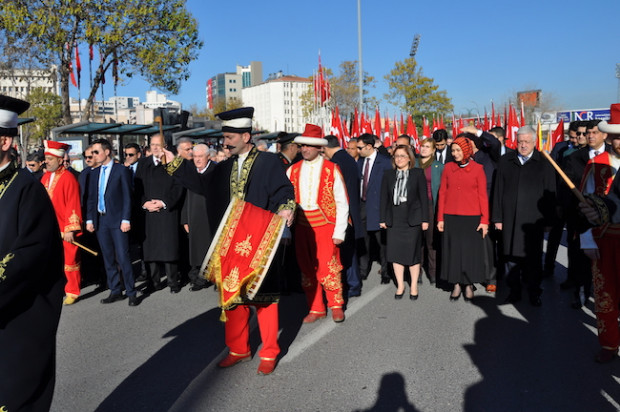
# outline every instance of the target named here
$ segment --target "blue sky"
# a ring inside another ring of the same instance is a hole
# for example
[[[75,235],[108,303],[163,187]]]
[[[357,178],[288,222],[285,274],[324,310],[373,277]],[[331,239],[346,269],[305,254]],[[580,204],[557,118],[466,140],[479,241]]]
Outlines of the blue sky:
[[[448,1],[362,0],[363,68],[378,81],[371,93],[381,101],[381,110],[395,111],[382,98],[388,87],[384,77],[393,67],[396,61],[407,58],[414,35],[419,32],[421,39],[416,58],[425,75],[433,78],[452,100],[456,112],[490,110],[491,102],[504,103],[519,90],[542,89],[544,95],[551,96],[555,109],[607,108],[617,100],[618,80],[615,76],[615,65],[620,62],[620,33],[617,28],[620,11],[620,0],[594,1],[590,3],[550,0],[512,2],[483,0],[464,2]],[[273,1],[219,1],[189,0],[186,5],[199,23],[200,37],[205,42],[198,59],[190,65],[191,79],[183,83],[179,94],[168,97],[187,105],[205,106],[205,81],[216,73],[235,71],[236,64],[247,65],[251,61],[262,61],[264,75],[281,70],[287,74],[309,76],[316,67],[320,49],[323,65],[335,69],[344,60],[357,60],[357,0]],[[139,78],[132,78],[118,88],[118,95],[144,97],[150,86]],[[106,96],[112,96],[112,87],[108,84],[105,91]],[[71,96],[78,97],[73,87]]]

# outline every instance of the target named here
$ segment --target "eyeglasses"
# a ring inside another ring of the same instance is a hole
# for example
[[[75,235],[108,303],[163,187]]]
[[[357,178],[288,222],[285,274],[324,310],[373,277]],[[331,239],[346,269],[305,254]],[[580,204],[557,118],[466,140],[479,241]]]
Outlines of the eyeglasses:
[[[409,158],[409,156],[407,155],[395,155],[394,158]]]
[[[85,156],[86,159],[92,159],[93,158],[92,154],[91,156]]]
[[[98,155],[100,152],[97,150],[92,150],[93,155]]]
[[[132,157],[136,156],[136,153],[126,153],[125,151],[124,155],[127,157]]]

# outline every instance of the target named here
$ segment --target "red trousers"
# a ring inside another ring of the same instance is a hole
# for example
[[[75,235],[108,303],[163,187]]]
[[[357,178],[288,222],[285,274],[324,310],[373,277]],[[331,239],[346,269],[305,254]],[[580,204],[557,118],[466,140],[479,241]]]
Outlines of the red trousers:
[[[595,312],[597,320],[597,325],[599,342],[602,348],[612,350],[617,350],[620,345],[620,329],[618,321],[619,316],[620,290],[620,234],[607,234],[596,241],[599,249],[600,259],[592,261],[592,269],[595,303]]]
[[[328,224],[317,227],[306,226],[301,224],[296,227],[295,243],[297,260],[302,273],[302,286],[305,292],[309,308],[311,313],[325,314],[326,310],[323,295],[324,290],[329,308],[341,308],[343,304],[341,275],[342,267],[340,260],[339,248],[332,241],[334,225]]]
[[[76,297],[80,295],[81,274],[80,267],[80,261],[78,247],[74,244],[63,241],[64,257],[65,266],[64,267],[67,282],[65,286],[65,295],[73,295]]]
[[[225,323],[225,341],[230,353],[237,356],[247,356],[251,354],[249,342],[249,323],[250,307],[247,305],[239,305],[235,309],[226,311],[227,320]],[[257,316],[262,345],[259,355],[261,359],[271,360],[275,360],[280,352],[280,349],[277,341],[279,328],[278,307],[277,303],[265,305],[256,305],[257,311]]]

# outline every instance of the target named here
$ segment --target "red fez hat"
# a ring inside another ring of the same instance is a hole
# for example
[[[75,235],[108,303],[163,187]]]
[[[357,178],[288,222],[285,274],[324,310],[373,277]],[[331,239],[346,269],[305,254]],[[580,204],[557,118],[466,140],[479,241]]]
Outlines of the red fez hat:
[[[610,108],[610,117],[609,121],[603,121],[598,124],[598,128],[601,132],[613,134],[620,134],[620,104],[612,104]]]
[[[327,140],[323,138],[323,131],[321,127],[316,125],[310,124],[306,124],[305,129],[302,135],[298,136],[294,139],[294,143],[313,146],[327,146]]]
[[[45,149],[44,154],[62,158],[64,157],[66,151],[70,149],[70,145],[60,142],[48,140],[44,140],[44,145]]]

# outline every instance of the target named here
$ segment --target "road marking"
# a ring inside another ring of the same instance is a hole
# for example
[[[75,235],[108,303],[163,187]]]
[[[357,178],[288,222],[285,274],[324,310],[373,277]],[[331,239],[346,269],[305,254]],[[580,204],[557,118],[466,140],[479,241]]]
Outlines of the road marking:
[[[295,340],[290,346],[286,356],[281,359],[279,363],[286,363],[290,362],[303,353],[309,348],[335,329],[343,326],[333,322],[328,316],[321,325],[301,339]],[[358,311],[379,295],[389,289],[378,285],[371,290],[364,293],[361,297],[357,298],[350,302],[345,313],[347,318],[351,317]]]

